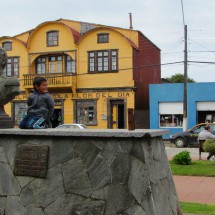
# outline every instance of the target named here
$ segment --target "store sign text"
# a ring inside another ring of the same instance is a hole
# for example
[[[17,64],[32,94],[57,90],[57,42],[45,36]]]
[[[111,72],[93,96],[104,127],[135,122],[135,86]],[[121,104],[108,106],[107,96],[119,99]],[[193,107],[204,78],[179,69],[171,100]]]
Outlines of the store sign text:
[[[116,95],[116,96],[111,95],[111,93],[102,92],[100,93],[77,93],[77,98],[81,98],[82,99],[87,98],[85,99],[96,98],[109,98],[114,97],[123,98],[131,96],[129,94],[129,92],[118,92]]]
[[[112,98],[110,97],[119,98],[123,98],[130,97],[130,93],[128,92],[118,92],[115,94],[107,92],[99,92],[95,93],[77,93],[76,96],[73,94],[72,93],[73,98],[87,99],[94,98]],[[53,99],[65,99],[69,98],[69,94],[65,93],[53,93],[51,95]],[[17,96],[16,96],[15,100],[25,100],[27,99],[27,95],[25,94],[21,94]]]

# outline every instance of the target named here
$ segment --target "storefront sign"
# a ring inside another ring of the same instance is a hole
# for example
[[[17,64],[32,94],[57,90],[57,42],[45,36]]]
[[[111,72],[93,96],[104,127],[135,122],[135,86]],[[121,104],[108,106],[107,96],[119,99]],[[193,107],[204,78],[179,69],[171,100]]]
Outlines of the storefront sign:
[[[121,98],[129,97],[130,95],[130,93],[128,92],[118,92],[113,96],[113,93],[105,92],[99,92],[95,93],[77,93],[77,98],[84,99],[99,98],[109,98],[114,97]]]
[[[48,146],[40,145],[22,144],[17,147],[15,162],[15,166],[14,173],[15,175],[24,176],[31,176],[45,178],[47,173],[48,153]]]
[[[17,96],[13,99],[16,100],[27,100],[27,97],[29,97],[25,94],[21,94]]]
[[[98,92],[94,93],[88,92],[90,93],[77,93],[75,98],[73,93],[72,95],[73,97],[74,98],[86,99],[105,98],[109,98],[113,97],[122,98],[130,97],[130,92],[119,92],[115,93],[105,92]],[[51,93],[51,97],[54,99],[65,99],[69,98],[69,94],[67,93]],[[25,94],[21,94],[17,96],[16,95],[15,100],[27,100],[28,96]]]

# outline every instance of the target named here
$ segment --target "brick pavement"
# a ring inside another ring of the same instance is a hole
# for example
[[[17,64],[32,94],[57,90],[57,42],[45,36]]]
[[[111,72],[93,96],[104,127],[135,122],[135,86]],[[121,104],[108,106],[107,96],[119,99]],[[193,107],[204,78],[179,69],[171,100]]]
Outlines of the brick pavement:
[[[179,196],[179,200],[183,202],[190,202],[208,204],[215,204],[215,179],[214,177],[210,177],[184,176],[173,176],[178,196]]]
[[[191,176],[173,176],[178,196],[180,201],[185,202],[189,202],[205,204],[215,204],[215,177]],[[183,148],[179,149],[179,148],[166,147],[166,152],[169,160],[171,160],[174,155],[184,150],[189,151],[191,156],[192,160],[198,160],[198,148]],[[208,153],[202,153],[202,160],[206,160]],[[188,214],[191,215],[193,214]]]

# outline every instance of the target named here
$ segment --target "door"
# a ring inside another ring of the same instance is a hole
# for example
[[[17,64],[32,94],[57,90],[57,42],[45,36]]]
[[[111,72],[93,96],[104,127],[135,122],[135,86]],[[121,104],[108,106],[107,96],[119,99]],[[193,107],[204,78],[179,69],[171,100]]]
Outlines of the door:
[[[117,129],[124,129],[126,127],[125,124],[125,108],[124,101],[122,100],[111,100],[109,106],[110,111],[109,116],[108,128]]]
[[[62,124],[62,113],[61,109],[54,109],[54,112],[51,118],[52,128],[54,128],[61,124]]]

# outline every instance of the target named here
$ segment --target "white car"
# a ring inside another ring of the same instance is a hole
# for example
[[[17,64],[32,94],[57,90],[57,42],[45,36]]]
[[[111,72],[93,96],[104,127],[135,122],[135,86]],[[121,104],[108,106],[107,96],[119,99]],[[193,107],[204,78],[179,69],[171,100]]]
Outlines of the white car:
[[[58,129],[87,129],[87,126],[83,124],[63,124],[56,127]]]

